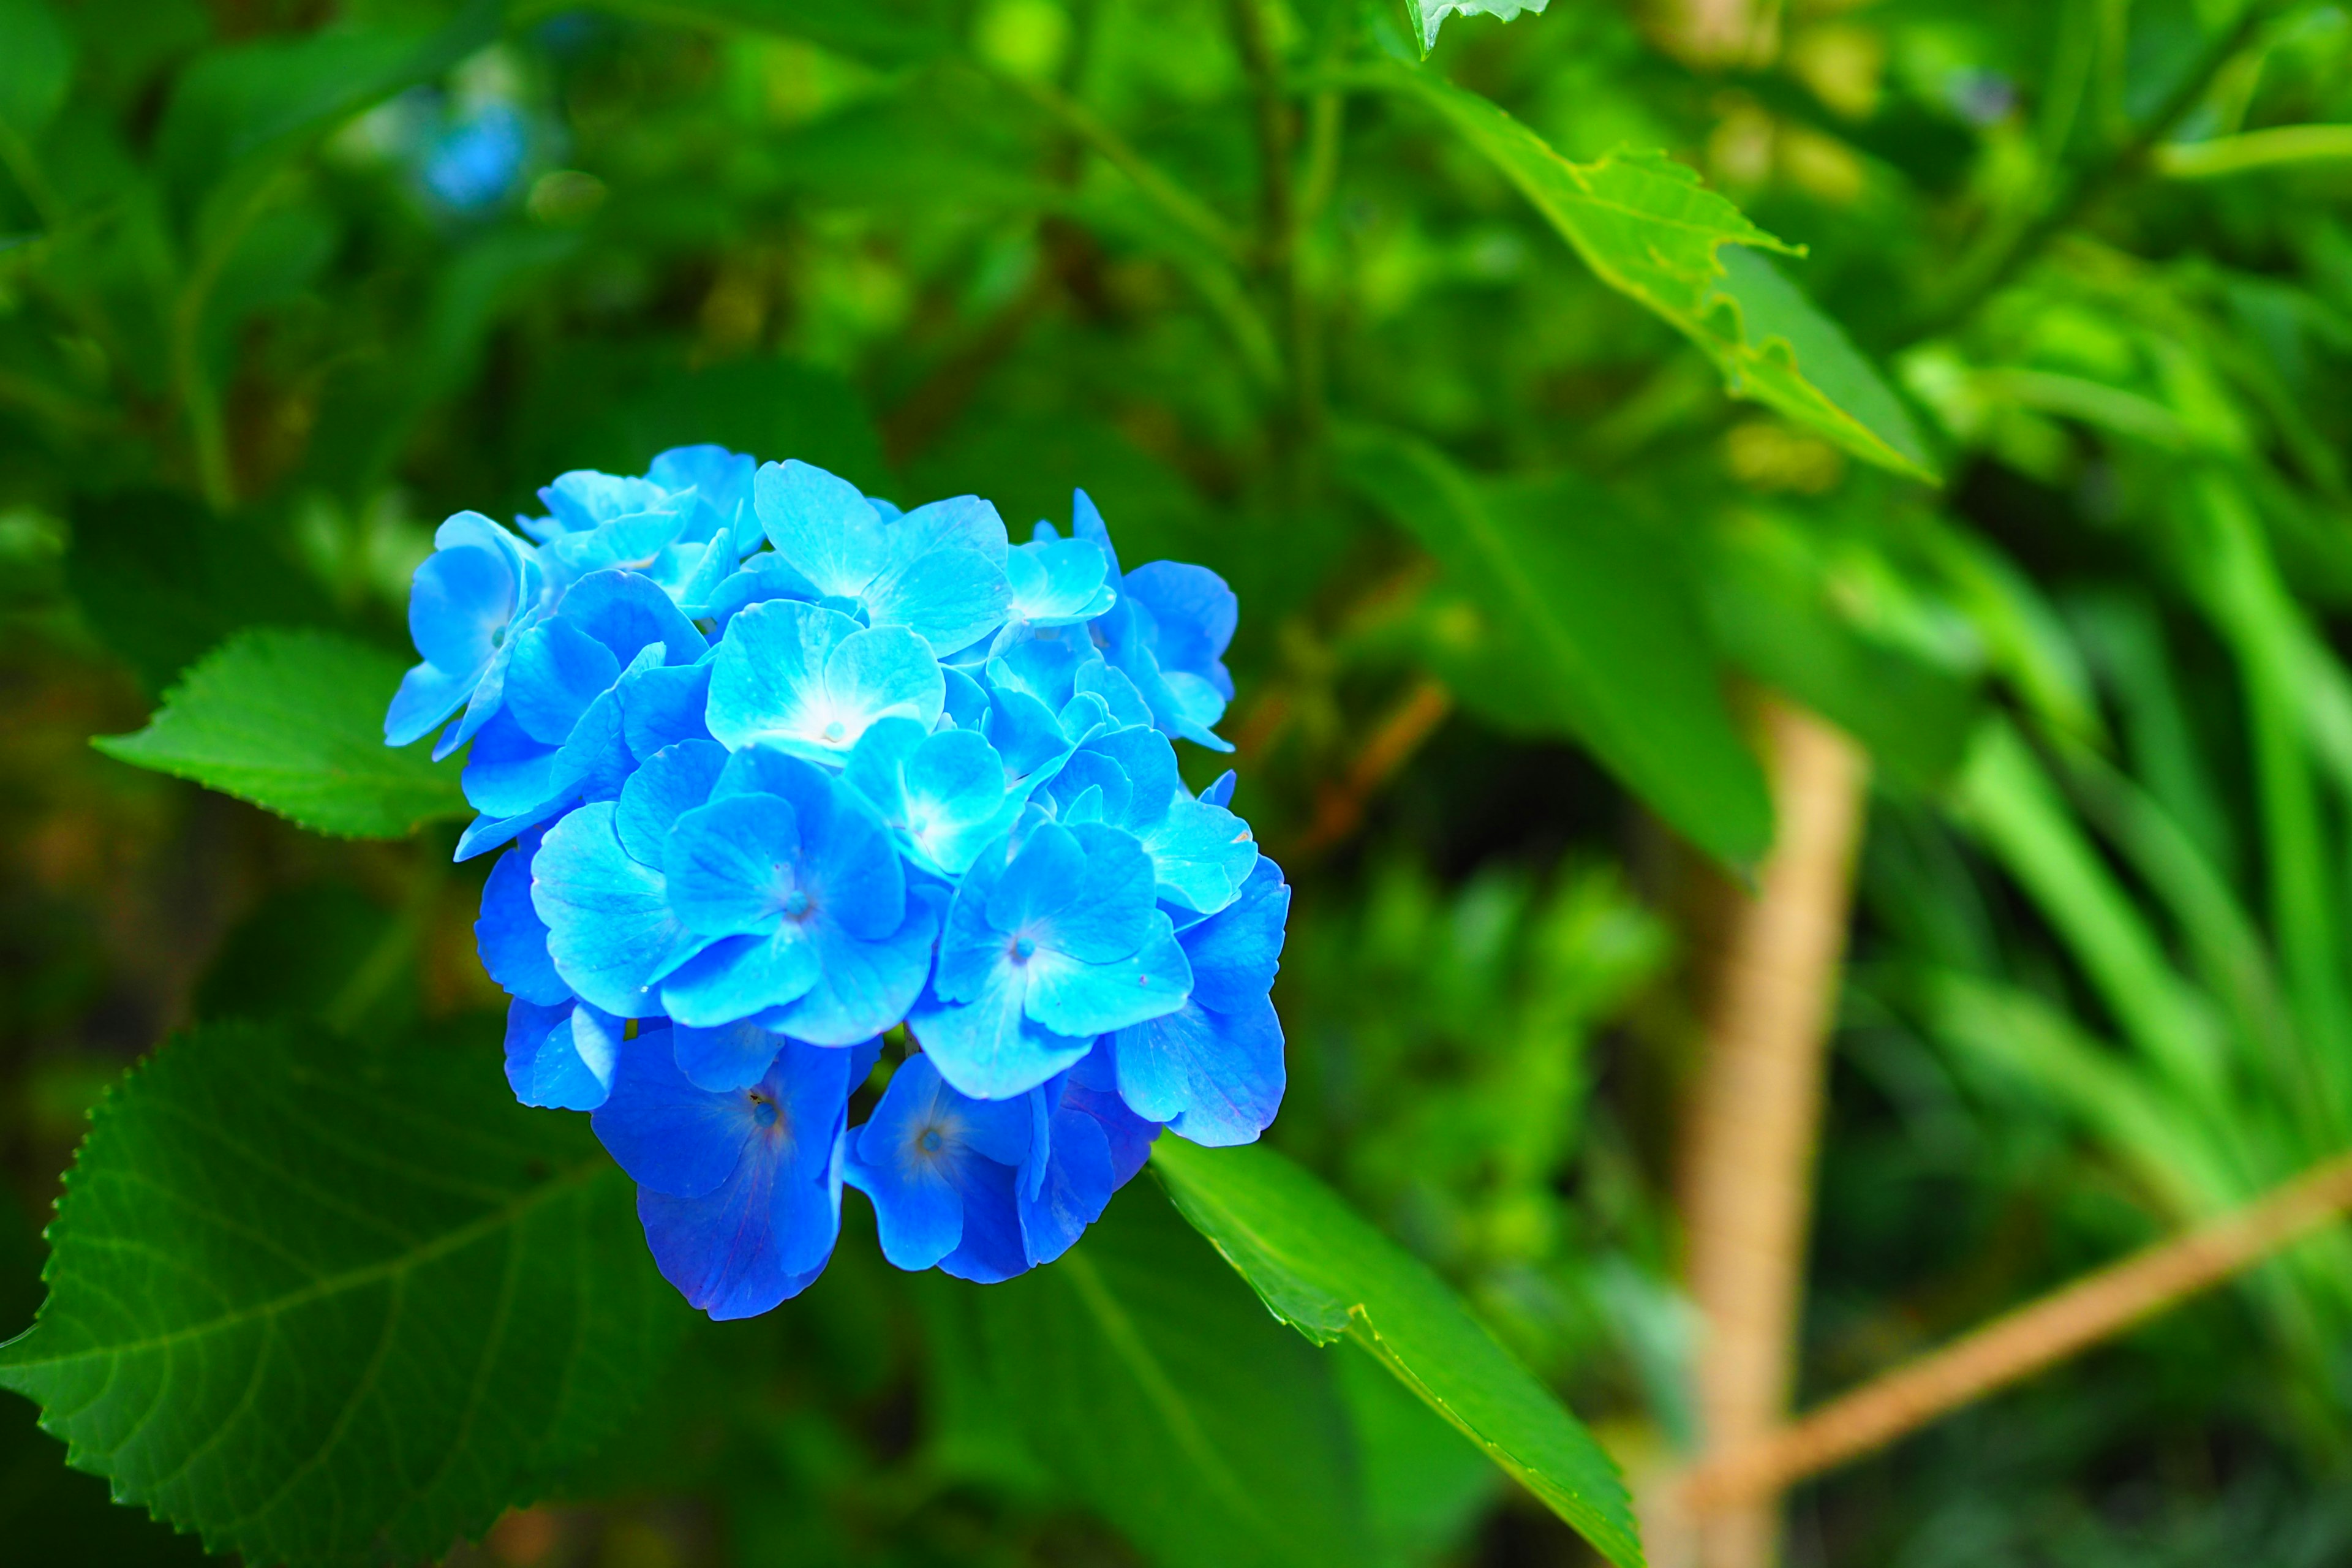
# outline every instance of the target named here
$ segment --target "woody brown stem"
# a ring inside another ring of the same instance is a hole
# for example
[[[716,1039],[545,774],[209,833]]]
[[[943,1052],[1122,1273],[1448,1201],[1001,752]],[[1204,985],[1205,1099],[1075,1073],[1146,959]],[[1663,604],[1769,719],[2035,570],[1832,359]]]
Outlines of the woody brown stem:
[[[1705,1464],[1682,1488],[1684,1504],[1695,1510],[1740,1510],[1792,1484],[1875,1449],[1927,1423],[2112,1336],[2194,1294],[2218,1285],[2352,1208],[2352,1155],[2343,1155],[2315,1167],[2246,1207],[2137,1254],[2001,1317],[1949,1345],[1877,1378],[1764,1438]]]
[[[1801,709],[1768,698],[1762,713],[1778,832],[1753,897],[1741,897],[1730,921],[1685,1135],[1681,1187],[1688,1280],[1706,1328],[1697,1364],[1699,1405],[1709,1454],[1744,1451],[1780,1424],[1790,1394],[1828,1033],[1833,1019],[1865,780],[1864,755],[1843,734]],[[1700,1568],[1768,1568],[1777,1555],[1778,1497],[1763,1487],[1697,1521],[1694,1543]]]

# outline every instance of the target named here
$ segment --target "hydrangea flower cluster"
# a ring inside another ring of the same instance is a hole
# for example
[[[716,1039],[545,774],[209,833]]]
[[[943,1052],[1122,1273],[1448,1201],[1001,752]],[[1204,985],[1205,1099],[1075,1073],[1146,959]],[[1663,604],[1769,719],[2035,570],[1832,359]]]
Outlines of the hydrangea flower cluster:
[[[1221,658],[1236,626],[1234,595],[1205,568],[1161,562],[1123,572],[1099,513],[1078,491],[1067,538],[1046,522],[1016,546],[990,502],[966,496],[904,511],[819,468],[699,447],[664,452],[641,478],[573,471],[538,492],[548,511],[509,531],[477,512],[449,518],[415,578],[409,621],[419,655],[386,714],[387,743],[406,746],[437,729],[436,758],[470,743],[462,783],[478,816],[461,838],[460,860],[509,846],[489,872],[476,932],[486,969],[509,994],[507,1076],[525,1104],[590,1112],[596,1135],[639,1186],[639,1213],[659,1268],[692,1303],[720,1319],[759,1314],[807,1287],[835,1247],[845,1183],[867,1194],[890,1262],[995,1282],[1060,1256],[1137,1171],[1162,1129],[1211,1146],[1255,1140],[1284,1091],[1283,1037],[1270,1000],[1290,891],[1229,805],[1232,773],[1196,796],[1181,784],[1171,737],[1230,751],[1213,730],[1234,689]],[[913,1044],[863,1123],[848,1125],[849,1104],[898,1025]]]

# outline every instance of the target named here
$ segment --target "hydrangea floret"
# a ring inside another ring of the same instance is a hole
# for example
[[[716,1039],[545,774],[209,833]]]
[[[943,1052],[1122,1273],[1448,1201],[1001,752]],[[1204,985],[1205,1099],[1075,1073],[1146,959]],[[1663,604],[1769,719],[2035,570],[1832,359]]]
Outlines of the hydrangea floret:
[[[1282,1031],[1271,1002],[1290,890],[1231,806],[1233,773],[1195,795],[1181,780],[1173,740],[1230,751],[1213,730],[1234,691],[1222,658],[1237,625],[1234,595],[1205,568],[1160,561],[1123,572],[1099,510],[1077,491],[1067,536],[1043,521],[1017,546],[991,503],[968,495],[903,510],[818,468],[695,446],[660,454],[642,477],[570,472],[538,492],[547,512],[508,530],[475,511],[451,517],[414,580],[409,621],[419,657],[386,713],[386,742],[466,751],[464,860],[496,851],[476,929],[484,968],[509,994],[508,1081],[524,1104],[583,1112],[639,1191],[639,1214],[657,1267],[691,1303],[719,1319],[764,1313],[815,1279],[836,1245],[845,1185],[866,1194],[890,1262],[992,1283],[1060,1257],[1139,1170],[1162,1130],[1209,1146],[1253,1142],[1276,1114],[1285,1084]],[[893,1059],[869,1115],[851,1126],[851,1100]]]

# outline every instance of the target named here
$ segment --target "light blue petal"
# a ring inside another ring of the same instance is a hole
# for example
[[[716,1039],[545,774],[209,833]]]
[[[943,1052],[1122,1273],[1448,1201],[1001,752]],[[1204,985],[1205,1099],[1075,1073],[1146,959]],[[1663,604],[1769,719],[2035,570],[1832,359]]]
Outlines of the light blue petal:
[[[1116,586],[1121,582],[1121,570],[1117,554],[1100,511],[1083,489],[1074,490],[1072,536],[1094,543],[1105,557],[1108,565],[1108,579]]]
[[[745,935],[720,939],[694,954],[660,982],[661,1008],[677,1021],[696,1027],[715,1027],[750,1018],[800,998],[819,980],[820,963],[804,927],[786,921],[770,936]]]
[[[1285,1089],[1284,1040],[1280,1024],[1269,999],[1262,993],[1231,1014],[1190,1003],[1171,1015],[1114,1033],[1110,1039],[1120,1097],[1142,1118],[1165,1122],[1181,1136],[1211,1147],[1252,1142],[1276,1114]]]
[[[944,1079],[961,1092],[977,1099],[1002,1100],[1024,1093],[1082,1058],[1092,1046],[1092,1038],[1060,1036],[1024,1016],[1025,976],[1005,965],[989,976],[991,983],[971,1003],[950,1004],[926,997],[911,1010],[907,1023]]]
[[[1291,894],[1274,861],[1260,857],[1233,905],[1182,932],[1181,940],[1194,975],[1193,995],[1203,1005],[1237,1014],[1268,994],[1277,972]]]
[[[1036,626],[1055,626],[1078,624],[1107,613],[1116,599],[1116,591],[1108,581],[1108,563],[1098,548],[1085,541],[1071,540],[1028,543],[1012,550],[1005,571],[1013,595],[1012,616]]]
[[[703,658],[709,648],[708,640],[656,582],[637,572],[608,569],[581,579],[565,596],[557,616],[576,626],[609,647],[623,664],[630,663],[645,648],[658,645],[664,650],[658,664],[689,666]]]
[[[616,687],[622,715],[624,739],[633,756],[643,762],[667,747],[688,740],[712,740],[703,718],[708,700],[711,666],[707,660],[688,666],[660,666],[626,674]]]
[[[728,760],[728,753],[712,740],[684,741],[655,753],[623,784],[614,823],[624,848],[640,863],[657,868],[665,867],[667,839],[679,816],[706,804]]]
[[[453,672],[478,671],[492,654],[494,635],[511,618],[517,607],[518,576],[509,558],[490,549],[467,546],[438,551],[418,565],[413,576],[408,615],[412,640],[425,662]]]
[[[615,684],[624,665],[611,649],[570,620],[559,616],[532,627],[520,639],[508,673],[504,706],[530,738],[551,746],[563,743],[592,700]]]
[[[550,1034],[559,1026],[568,1028],[574,1005],[568,999],[560,1005],[544,1005],[518,997],[509,1004],[504,1039],[505,1068],[510,1087],[521,1104],[539,1106],[536,1095],[536,1075],[539,1055]]]
[[[479,671],[471,668],[450,672],[422,662],[406,670],[384,717],[385,744],[399,748],[417,742],[468,701],[479,679]]]
[[[1166,921],[1154,907],[1154,868],[1139,843],[1125,831],[1095,824],[1081,824],[1065,829],[1084,858],[1083,872],[1068,879],[1062,903],[1049,910],[1041,907],[1018,922],[1000,922],[1000,929],[1032,937],[1041,952],[1058,954],[1086,964],[1104,964],[1131,956]],[[998,921],[999,902],[991,900],[991,921]]]
[[[824,470],[795,459],[761,466],[754,479],[754,506],[762,527],[778,555],[824,595],[858,596],[887,563],[888,551],[882,522],[856,487]]]
[[[799,601],[780,599],[756,604],[733,618],[714,658],[707,720],[714,737],[733,751],[761,741],[821,733],[833,716],[821,711],[827,701],[826,671],[835,649],[864,629],[845,616]]]
[[[1185,674],[1201,679],[1217,699],[1220,711],[1234,689],[1221,659],[1237,628],[1238,599],[1221,577],[1202,566],[1162,561],[1148,563],[1125,575],[1119,591],[1148,614],[1150,650],[1163,675]]]
[[[1027,1015],[1036,1025],[1062,1036],[1087,1037],[1139,1024],[1182,1007],[1192,985],[1189,963],[1166,916],[1154,910],[1153,931],[1138,952],[1114,962],[1089,964],[1042,948],[1029,963],[1025,1003]]]
[[[736,573],[722,581],[701,608],[704,615],[717,623],[722,634],[733,616],[751,605],[779,598],[812,602],[825,596],[780,556],[771,552],[751,556]]]
[[[1153,866],[1160,899],[1202,913],[1213,913],[1233,902],[1258,860],[1258,849],[1248,825],[1227,809],[1181,796],[1159,822],[1139,831],[1140,841]]]
[[[1012,596],[1003,568],[974,551],[940,548],[895,565],[867,587],[863,597],[873,626],[902,626],[922,638],[935,658],[961,649],[990,635],[1007,619]]]
[[[663,866],[671,906],[687,927],[705,936],[763,936],[777,930],[789,915],[805,916],[811,902],[802,877],[803,841],[798,815],[789,802],[773,795],[741,795],[717,798],[677,817],[667,837]]]
[[[1035,935],[1029,929],[1078,899],[1088,871],[1087,850],[1071,830],[1048,823],[1033,833],[1013,857],[989,893],[984,906],[987,924],[998,932]]]
[[[930,976],[932,952],[945,895],[929,888],[910,890],[900,928],[878,941],[854,939],[837,921],[822,916],[808,922],[806,930],[818,963],[818,978],[804,995],[762,1018],[771,1026],[816,1045],[841,1046],[855,1045],[898,1024],[917,1000]]]
[[[549,949],[557,972],[579,996],[619,1017],[648,1017],[665,1012],[651,992],[653,980],[702,944],[670,911],[663,875],[633,860],[623,848],[614,827],[615,806],[608,802],[580,806],[550,829],[533,863],[532,904],[550,930]]]
[[[888,533],[897,559],[905,560],[931,552],[960,549],[974,551],[999,568],[1006,562],[1009,540],[1006,528],[993,504],[977,496],[967,495],[925,504],[903,514],[889,523]]]
[[[537,492],[542,503],[567,532],[589,531],[614,519],[656,508],[668,498],[666,488],[646,479],[620,477],[592,470],[567,471]]]
[[[476,739],[459,778],[468,802],[480,811],[499,818],[524,814],[554,797],[553,766],[559,747],[532,740],[510,713],[502,710],[489,721]]]
[[[1092,1118],[1076,1110],[1060,1110],[1053,1113],[1049,1158],[1044,1163],[1035,1184],[1016,1183],[1015,1192],[1025,1260],[1034,1268],[1061,1257],[1103,1212],[1117,1185],[1110,1150],[1101,1125]]]
[[[1198,798],[1205,804],[1228,808],[1237,782],[1237,773],[1233,770],[1229,769],[1201,792]]]

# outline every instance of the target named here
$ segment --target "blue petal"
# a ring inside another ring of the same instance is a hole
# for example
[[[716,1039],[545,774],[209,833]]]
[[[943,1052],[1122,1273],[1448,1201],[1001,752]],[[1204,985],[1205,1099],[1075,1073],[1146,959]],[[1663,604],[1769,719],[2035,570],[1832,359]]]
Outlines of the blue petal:
[[[853,1133],[845,1177],[874,1201],[884,1256],[901,1269],[929,1268],[955,1248],[961,1237],[965,1168],[993,1156],[1009,1165],[1020,1160],[1027,1140],[1025,1115],[1014,1103],[971,1101],[945,1087],[933,1063],[919,1053],[900,1064],[869,1121]]]
[[[622,1169],[643,1186],[675,1196],[698,1197],[715,1191],[734,1173],[756,1129],[755,1101],[744,1091],[765,1077],[776,1052],[772,1047],[759,1072],[746,1083],[718,1091],[697,1087],[676,1065],[671,1031],[655,1026],[623,1045],[611,1095],[592,1118],[592,1129]]]
[[[1284,1037],[1270,999],[1261,993],[1234,1013],[1217,1011],[1192,1001],[1175,1013],[1114,1034],[1111,1037],[1119,1095],[1139,1116],[1168,1123],[1171,1131],[1198,1143],[1218,1147],[1253,1142],[1276,1116],[1285,1089]]]
[[[1028,1016],[1038,1026],[1061,1036],[1088,1037],[1166,1015],[1183,1005],[1192,984],[1187,959],[1165,915],[1154,910],[1150,918],[1154,928],[1138,952],[1113,962],[1089,964],[1042,948],[1029,963],[1025,1003]]]
[[[1131,1110],[1117,1091],[1115,1065],[1109,1040],[1104,1041],[1070,1070],[1064,1092],[1065,1106],[1094,1117],[1103,1129],[1111,1154],[1115,1186],[1122,1186],[1140,1171],[1161,1128],[1159,1123],[1143,1119]]]
[[[826,1046],[850,1046],[870,1037],[901,1022],[928,983],[944,894],[927,888],[909,890],[901,928],[884,938],[871,942],[852,937],[837,921],[822,916],[808,922],[806,929],[818,963],[820,975],[805,994],[761,1020],[801,1039]]]
[[[404,747],[422,738],[467,702],[477,687],[481,671],[472,668],[454,671],[442,669],[425,662],[407,669],[386,712],[383,728],[387,746]]]
[[[981,1284],[997,1283],[1025,1271],[1029,1265],[1022,1237],[1014,1187],[1017,1174],[1012,1168],[991,1161],[977,1161],[960,1170],[963,1214],[962,1232],[958,1247],[939,1263],[942,1272]]]
[[[887,532],[898,560],[935,551],[962,549],[975,552],[993,564],[1002,567],[1007,559],[1009,535],[995,505],[977,496],[966,495],[925,504],[893,520]]]
[[[1032,542],[1013,549],[1006,563],[1006,575],[1013,595],[1011,616],[1037,626],[1055,626],[1083,623],[1108,611],[1117,595],[1108,581],[1108,563],[1098,548],[1082,540]]]
[[[938,549],[895,565],[866,589],[864,595],[871,625],[904,626],[922,639],[935,657],[953,652],[987,637],[1004,622],[1011,606],[1011,593],[1003,569],[974,550]]]
[[[1118,1184],[1108,1142],[1099,1122],[1078,1110],[1063,1109],[1053,1113],[1050,1152],[1034,1193],[1026,1183],[1015,1184],[1018,1214],[1026,1262],[1034,1267],[1057,1259],[1102,1213]]]
[[[610,1093],[622,1037],[622,1021],[583,1002],[572,1008],[568,1018],[551,1030],[541,1047],[533,1068],[531,1104],[551,1108],[592,1112],[604,1102]]]
[[[550,930],[549,949],[558,973],[579,996],[620,1017],[647,1017],[664,1012],[651,993],[652,983],[702,944],[670,911],[663,875],[633,860],[622,847],[614,826],[615,805],[595,802],[576,809],[550,829],[533,863],[532,904]]]
[[[944,1004],[935,996],[923,998],[910,1010],[907,1023],[942,1076],[961,1093],[980,1099],[1000,1100],[1024,1093],[1087,1055],[1093,1039],[1061,1036],[1024,1016],[1025,988],[1024,976],[1008,963],[999,966],[971,1002]]]
[[[1229,769],[1201,792],[1198,798],[1205,804],[1229,808],[1238,776],[1234,770]]]
[[[552,772],[558,747],[531,739],[510,713],[502,710],[487,723],[476,739],[459,779],[467,799],[477,809],[495,816],[511,816],[530,811],[553,795]]]
[[[831,716],[818,714],[825,700],[825,671],[835,648],[862,630],[855,620],[833,611],[786,598],[754,605],[733,618],[714,658],[707,718],[712,735],[733,751],[767,737],[821,733]]]
[[[779,1035],[749,1021],[705,1029],[675,1023],[670,1030],[677,1069],[698,1089],[717,1092],[751,1087],[766,1076],[782,1044]]]
[[[1043,952],[1057,953],[1088,965],[1113,963],[1133,954],[1155,931],[1154,921],[1167,924],[1153,904],[1155,879],[1152,863],[1137,839],[1124,831],[1091,823],[1067,828],[1040,829],[1032,844],[1054,832],[1066,834],[1084,856],[1083,874],[1070,878],[1063,891],[1063,902],[1050,909],[1040,908],[1017,922],[1000,919],[1003,889],[990,903],[990,919],[1003,930],[1028,934]]]
[[[707,660],[686,666],[662,665],[626,676],[616,688],[622,712],[624,739],[633,755],[642,762],[665,748],[683,741],[712,739],[703,719],[709,688],[710,665]]]
[[[1236,597],[1221,577],[1202,566],[1162,561],[1148,563],[1125,575],[1119,591],[1149,614],[1151,651],[1163,674],[1181,672],[1202,680],[1220,700],[1229,700],[1234,692],[1231,679],[1221,660],[1235,631],[1238,609]]]
[[[714,1027],[743,1020],[798,999],[820,978],[820,963],[804,926],[787,921],[768,936],[743,935],[720,939],[693,955],[660,982],[661,1009],[678,1021],[697,1027]]]
[[[685,741],[654,754],[623,784],[614,825],[625,850],[642,864],[663,867],[669,835],[678,817],[706,803],[725,764],[728,753],[712,741]]]
[[[737,572],[720,583],[702,606],[703,613],[718,624],[722,633],[737,614],[753,605],[781,598],[812,603],[824,595],[779,555],[768,552],[751,557]]]
[[[763,936],[777,930],[789,914],[805,913],[808,899],[801,872],[803,846],[799,816],[788,800],[767,795],[737,795],[716,799],[678,817],[667,836],[664,868],[672,908],[689,928],[706,936]],[[796,893],[802,909],[790,909]]]
[[[529,834],[516,848],[500,858],[486,880],[479,916],[474,928],[484,969],[498,984],[517,998],[545,1006],[569,1005],[572,994],[556,972],[548,952],[548,929],[530,903],[531,862],[538,847],[538,836]]]
[[[754,479],[754,506],[762,527],[778,555],[824,595],[857,596],[887,565],[888,552],[882,521],[855,486],[824,470],[795,459],[761,466]]]
[[[984,910],[988,926],[1000,932],[1021,932],[1063,910],[1078,898],[1091,868],[1086,850],[1071,830],[1052,823],[1037,828],[1011,858],[1003,873],[987,891]]]
[[[506,678],[505,708],[530,738],[548,745],[560,745],[567,738],[590,703],[616,682],[623,665],[613,650],[569,619],[559,616],[532,627],[520,638]]]
[[[1072,536],[1094,543],[1108,562],[1108,579],[1117,585],[1121,580],[1121,567],[1100,511],[1083,489],[1074,490]]]
[[[646,479],[618,477],[593,470],[567,471],[538,492],[540,500],[567,532],[589,531],[614,519],[656,508],[667,499],[667,489]]]
[[[1233,905],[1184,931],[1181,939],[1194,975],[1193,996],[1205,1006],[1235,1013],[1267,995],[1277,972],[1291,895],[1275,862],[1260,857]]]
[[[518,997],[509,1004],[504,1039],[505,1068],[510,1087],[521,1104],[537,1105],[536,1075],[538,1058],[551,1033],[559,1026],[568,1028],[573,1005],[569,999],[559,1005],[544,1005]]]
[[[1153,864],[1160,899],[1199,912],[1212,913],[1233,902],[1260,858],[1248,825],[1225,808],[1180,796],[1159,822],[1138,831],[1144,849]]]
[[[709,649],[708,640],[657,584],[639,573],[608,569],[581,579],[567,594],[559,611],[560,618],[576,625],[609,647],[625,665],[646,648],[658,645],[664,649],[660,664],[688,667],[701,659]]]

